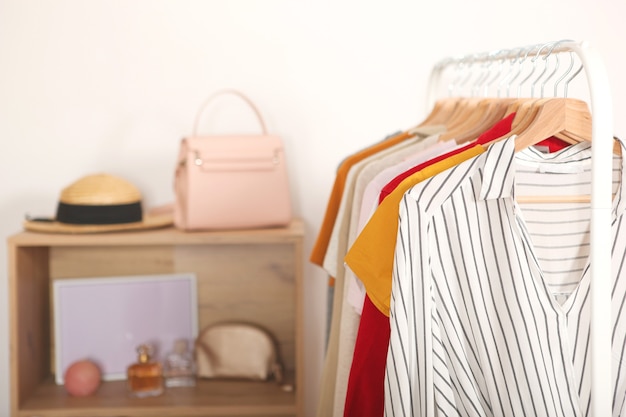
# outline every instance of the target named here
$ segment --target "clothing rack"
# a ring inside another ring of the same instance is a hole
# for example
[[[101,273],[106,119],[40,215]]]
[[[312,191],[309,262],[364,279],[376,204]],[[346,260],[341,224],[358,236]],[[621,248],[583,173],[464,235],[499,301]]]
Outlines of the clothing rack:
[[[567,82],[583,70],[587,80],[592,119],[592,171],[590,251],[591,291],[591,394],[592,402],[591,415],[597,417],[612,416],[611,342],[612,321],[611,302],[611,248],[610,244],[612,199],[611,187],[613,136],[613,112],[608,78],[604,64],[599,54],[586,42],[565,40],[547,43],[448,58],[442,60],[434,66],[431,72],[427,102],[428,108],[432,108],[438,95],[444,72],[454,67],[463,72],[477,66],[481,72],[479,81],[474,84],[480,88],[487,83],[492,65],[508,63],[512,66],[532,63],[534,71],[540,57],[545,60],[552,55],[557,56],[565,53],[574,54],[580,59],[581,66]],[[509,83],[507,87],[507,93],[514,79],[520,75],[521,66],[516,75],[505,81]],[[456,84],[450,84],[449,94],[454,96]],[[567,97],[567,83],[563,93]],[[532,73],[524,78],[524,82],[531,77]],[[556,96],[558,85],[555,84],[554,91]],[[531,95],[536,86],[532,85]],[[463,74],[459,78],[467,76]],[[543,95],[543,84],[541,90]]]

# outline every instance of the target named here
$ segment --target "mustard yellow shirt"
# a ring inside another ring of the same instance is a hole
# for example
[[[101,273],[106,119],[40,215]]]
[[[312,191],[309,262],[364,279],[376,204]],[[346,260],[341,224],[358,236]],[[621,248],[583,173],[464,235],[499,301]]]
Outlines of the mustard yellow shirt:
[[[399,205],[405,193],[414,185],[484,152],[483,146],[476,145],[464,151],[433,164],[413,174],[402,181],[393,192],[384,199],[350,248],[344,259],[345,263],[362,282],[369,297],[375,306],[384,314],[389,316],[393,263],[397,234]]]

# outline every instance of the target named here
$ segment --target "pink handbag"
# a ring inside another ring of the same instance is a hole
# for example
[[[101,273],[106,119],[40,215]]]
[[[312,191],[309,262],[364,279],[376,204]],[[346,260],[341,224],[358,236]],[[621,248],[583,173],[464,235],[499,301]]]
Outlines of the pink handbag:
[[[283,145],[279,137],[267,134],[267,130],[261,114],[251,100],[236,90],[221,90],[210,96],[200,108],[196,118],[192,135],[181,140],[174,184],[175,192],[174,223],[177,228],[184,230],[215,230],[275,227],[287,225],[291,219],[291,203]],[[198,120],[206,106],[221,94],[233,94],[244,100],[254,110],[262,129],[263,135],[197,135]]]

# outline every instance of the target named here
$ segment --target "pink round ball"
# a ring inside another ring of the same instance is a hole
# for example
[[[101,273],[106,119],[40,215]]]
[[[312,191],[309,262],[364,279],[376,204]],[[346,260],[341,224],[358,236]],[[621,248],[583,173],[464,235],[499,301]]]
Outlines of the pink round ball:
[[[67,369],[64,376],[64,383],[66,391],[71,395],[79,397],[89,396],[96,392],[101,382],[101,372],[99,367],[94,362],[87,360],[81,360],[71,364]]]

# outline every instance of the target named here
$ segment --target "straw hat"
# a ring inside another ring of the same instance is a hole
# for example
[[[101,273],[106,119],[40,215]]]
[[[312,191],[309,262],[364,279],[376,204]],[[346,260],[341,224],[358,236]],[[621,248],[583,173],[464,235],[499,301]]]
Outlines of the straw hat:
[[[141,194],[135,186],[122,178],[107,174],[94,174],[82,178],[62,190],[55,219],[35,218],[24,221],[24,228],[31,231],[55,233],[94,233],[148,229],[168,226],[172,224],[172,214],[165,214],[149,216],[143,213],[141,202]]]

